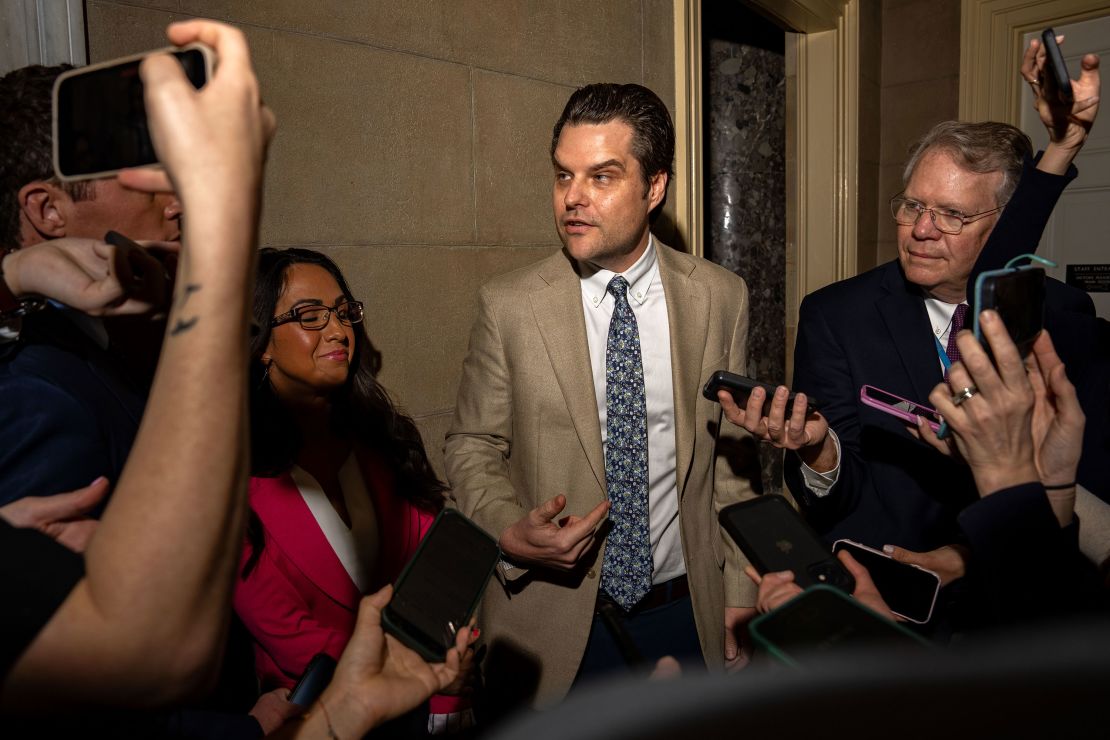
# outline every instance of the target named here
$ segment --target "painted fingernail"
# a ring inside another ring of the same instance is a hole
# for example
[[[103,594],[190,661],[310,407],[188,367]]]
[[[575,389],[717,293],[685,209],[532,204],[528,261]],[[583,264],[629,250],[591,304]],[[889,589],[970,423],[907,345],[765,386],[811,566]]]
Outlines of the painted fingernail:
[[[481,632],[480,628],[476,627],[472,627],[471,633],[472,637],[476,639],[480,636]]]
[[[891,555],[894,551],[894,546],[888,544],[884,545],[882,549],[885,554]]]

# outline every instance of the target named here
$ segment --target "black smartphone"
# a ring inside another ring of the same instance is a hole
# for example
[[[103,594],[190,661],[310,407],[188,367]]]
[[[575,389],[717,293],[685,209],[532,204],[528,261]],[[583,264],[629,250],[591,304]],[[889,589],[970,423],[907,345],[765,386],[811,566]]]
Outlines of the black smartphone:
[[[1042,43],[1046,53],[1046,67],[1051,78],[1053,86],[1062,102],[1070,104],[1074,99],[1070,76],[1063,55],[1057,42],[1055,30],[1050,28],[1043,30],[1041,37]]]
[[[501,555],[497,542],[481,528],[456,510],[446,509],[439,514],[415,553],[398,578],[392,600],[382,612],[382,626],[429,661],[444,661],[447,650],[454,645],[457,631],[466,627],[483,593],[487,583]]]
[[[139,66],[146,53],[67,71],[56,80],[53,93],[53,151],[55,172],[60,179],[67,181],[109,176],[124,168],[155,164],[158,160],[150,138]],[[211,76],[214,52],[204,45],[194,44],[183,48],[166,50],[180,62],[188,79],[199,90]]]
[[[763,417],[769,415],[772,401],[777,386],[768,384],[726,371],[720,370],[713,374],[703,388],[703,396],[707,399],[714,402],[718,401],[718,391],[725,390],[731,394],[738,405],[744,407],[752,391],[758,387],[764,389],[766,394],[762,410]],[[790,415],[797,394],[792,392],[788,396],[786,415]],[[817,411],[815,399],[807,398],[807,415]]]
[[[980,312],[991,308],[998,313],[1023,358],[1032,350],[1032,346],[1044,327],[1045,301],[1045,271],[1040,267],[1024,266],[984,272],[979,275],[975,283],[974,320],[973,327],[975,336],[982,344],[993,361],[993,355],[985,338],[982,334],[979,319]]]
[[[804,587],[820,584],[830,585],[851,594],[855,587],[854,577],[832,554],[830,549],[783,497],[776,495],[766,495],[726,507],[719,513],[719,521],[761,575],[768,572],[793,571],[797,585]]]
[[[326,653],[318,653],[311,660],[291,692],[287,700],[291,703],[301,707],[307,708],[316,700],[330,682],[337,664],[336,660]]]
[[[754,642],[784,663],[797,667],[806,664],[806,657],[819,659],[828,654],[841,650],[867,648],[908,648],[919,655],[929,649],[928,643],[908,629],[878,614],[851,597],[831,587],[816,584],[776,609],[754,619],[748,627]]]
[[[895,614],[915,623],[924,624],[930,620],[941,585],[940,576],[934,572],[916,565],[900,562],[880,551],[850,540],[841,539],[832,544],[834,554],[846,549],[861,565],[867,569],[881,596]]]

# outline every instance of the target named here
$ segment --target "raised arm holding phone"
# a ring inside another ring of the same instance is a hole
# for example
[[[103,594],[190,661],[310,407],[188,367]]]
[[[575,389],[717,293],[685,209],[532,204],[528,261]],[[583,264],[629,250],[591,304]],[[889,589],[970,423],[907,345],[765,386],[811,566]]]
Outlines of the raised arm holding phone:
[[[165,171],[125,172],[120,182],[152,193],[173,185],[196,215],[185,227],[183,261],[166,339],[147,410],[131,456],[85,557],[85,574],[16,661],[3,686],[4,711],[84,704],[150,706],[185,697],[211,681],[226,633],[230,594],[245,507],[245,381],[248,301],[256,240],[264,156],[275,126],[272,114],[262,105],[242,33],[216,23],[194,21],[171,25],[166,34],[177,45],[200,40],[221,56],[219,74],[199,93],[186,83],[176,63],[165,57],[150,57],[142,66],[152,133]]]

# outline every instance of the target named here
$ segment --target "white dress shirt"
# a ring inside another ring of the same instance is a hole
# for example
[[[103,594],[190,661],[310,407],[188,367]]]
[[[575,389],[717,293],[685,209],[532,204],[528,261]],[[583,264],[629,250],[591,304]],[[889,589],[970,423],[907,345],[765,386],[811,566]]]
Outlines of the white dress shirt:
[[[686,570],[682,554],[678,515],[678,500],[675,437],[674,398],[668,313],[657,261],[653,236],[649,238],[647,249],[638,261],[622,274],[629,283],[628,300],[638,325],[645,386],[648,450],[648,486],[650,535],[653,558],[652,582],[657,585],[684,574]],[[606,290],[610,280],[617,274],[588,263],[581,263],[581,288],[591,366],[603,442],[607,433],[606,382],[606,349],[615,300]]]

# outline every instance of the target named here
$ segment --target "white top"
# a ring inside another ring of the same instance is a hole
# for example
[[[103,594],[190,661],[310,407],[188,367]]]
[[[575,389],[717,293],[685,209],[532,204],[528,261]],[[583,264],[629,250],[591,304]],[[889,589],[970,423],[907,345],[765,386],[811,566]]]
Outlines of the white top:
[[[657,261],[654,240],[651,236],[645,252],[635,264],[622,274],[629,283],[628,298],[638,326],[644,375],[648,442],[648,487],[650,534],[653,557],[652,584],[660,584],[684,574],[686,570],[682,554],[679,528],[673,384],[668,313]],[[581,288],[591,365],[603,443],[607,433],[606,384],[606,348],[615,299],[605,290],[616,273],[582,262]]]
[[[312,475],[298,466],[292,466],[291,475],[306,504],[341,563],[359,590],[365,593],[369,587],[377,558],[378,542],[378,523],[373,503],[362,476],[356,455],[352,452],[340,469],[338,477],[343,497],[352,525],[348,528],[331,503],[320,485]]]

